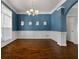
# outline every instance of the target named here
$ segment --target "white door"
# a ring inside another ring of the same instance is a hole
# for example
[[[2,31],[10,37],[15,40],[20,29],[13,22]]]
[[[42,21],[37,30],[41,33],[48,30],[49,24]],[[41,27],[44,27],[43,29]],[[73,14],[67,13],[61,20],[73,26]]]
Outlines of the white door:
[[[67,40],[68,40],[74,43],[77,43],[78,38],[77,37],[77,23],[78,25],[77,21],[77,17],[75,16],[68,16],[67,19]]]

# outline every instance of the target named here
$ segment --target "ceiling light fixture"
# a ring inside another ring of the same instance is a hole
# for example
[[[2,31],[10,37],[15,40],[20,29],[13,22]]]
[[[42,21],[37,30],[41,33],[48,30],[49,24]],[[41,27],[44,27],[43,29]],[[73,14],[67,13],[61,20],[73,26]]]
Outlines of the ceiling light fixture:
[[[32,8],[26,11],[26,12],[29,16],[32,15],[33,16],[38,15],[39,11],[39,10],[33,8],[33,0],[32,1]]]

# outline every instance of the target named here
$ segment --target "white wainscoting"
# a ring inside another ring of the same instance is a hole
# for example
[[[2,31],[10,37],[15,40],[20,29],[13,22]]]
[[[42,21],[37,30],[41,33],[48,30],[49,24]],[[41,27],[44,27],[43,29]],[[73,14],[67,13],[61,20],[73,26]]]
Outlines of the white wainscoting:
[[[16,31],[17,39],[51,39],[57,42],[58,45],[62,46],[66,46],[66,32],[62,32],[52,31]]]
[[[66,32],[62,32],[52,31],[13,31],[12,34],[12,39],[5,41],[1,42],[1,47],[3,47],[17,39],[51,39],[55,41],[56,41],[59,46],[66,46]]]
[[[12,29],[7,27],[5,28],[0,28],[2,29],[2,33],[0,34],[2,34],[1,41],[7,41],[7,40],[12,38]]]
[[[1,48],[9,44],[15,40],[16,40],[16,32],[12,32],[12,38],[10,39],[5,40],[7,41],[2,40],[1,43]],[[7,35],[8,35],[8,34],[7,33]]]
[[[66,38],[67,32],[61,32],[61,39],[58,39],[57,44],[61,46],[67,46],[66,42]]]

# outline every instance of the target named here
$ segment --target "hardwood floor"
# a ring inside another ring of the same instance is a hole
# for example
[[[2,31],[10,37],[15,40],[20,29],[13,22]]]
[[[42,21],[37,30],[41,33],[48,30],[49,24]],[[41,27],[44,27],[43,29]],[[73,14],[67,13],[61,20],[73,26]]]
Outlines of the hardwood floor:
[[[35,40],[31,39],[18,39],[16,40],[10,44],[6,46],[1,49],[1,59],[78,59],[78,58],[77,54],[78,55],[77,51],[78,53],[77,49],[77,45],[72,44],[74,43],[68,42],[67,44],[69,45],[66,47],[61,47],[56,44],[56,42],[54,42],[54,41],[50,39],[45,39],[47,40],[43,39],[38,39],[40,40],[34,39]]]

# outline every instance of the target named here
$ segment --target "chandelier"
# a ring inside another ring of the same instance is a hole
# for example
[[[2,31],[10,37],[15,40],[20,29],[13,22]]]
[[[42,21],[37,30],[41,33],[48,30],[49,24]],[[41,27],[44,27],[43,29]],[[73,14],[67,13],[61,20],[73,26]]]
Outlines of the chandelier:
[[[26,12],[29,16],[32,15],[33,16],[38,15],[39,11],[39,10],[33,8],[33,0],[32,1],[32,8],[26,11]]]
[[[29,9],[31,10],[27,10],[26,12],[29,16],[32,15],[33,16],[38,15],[39,11],[34,9]]]

